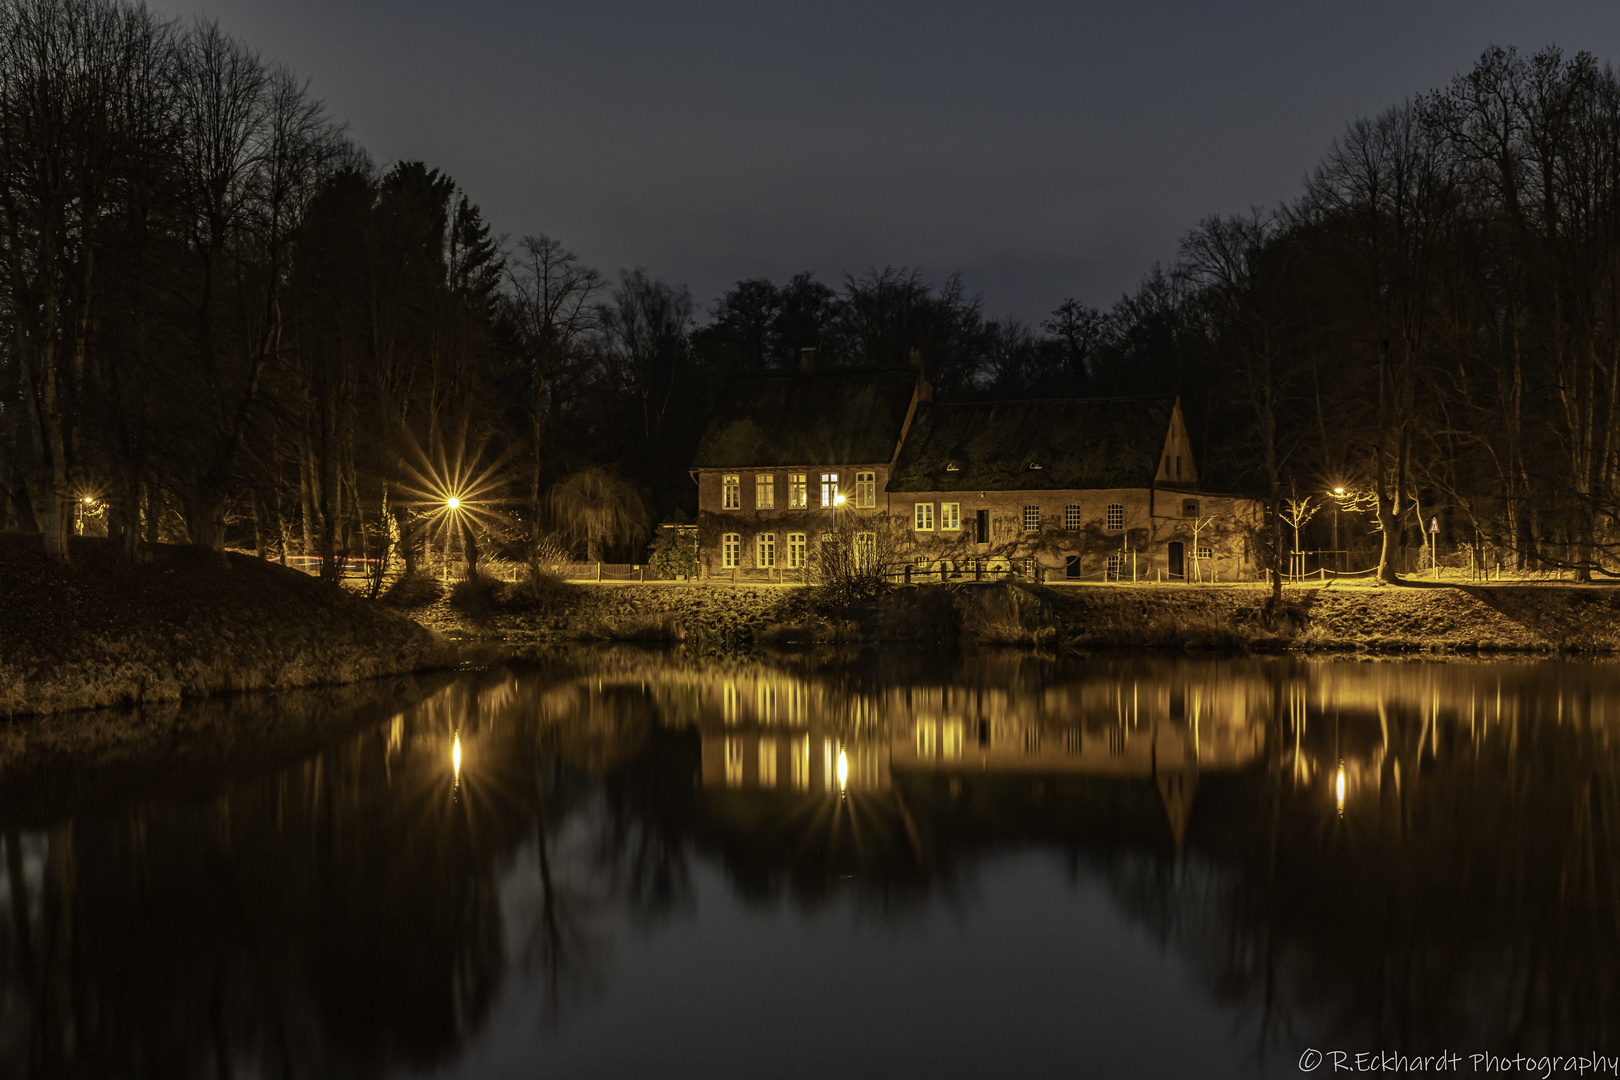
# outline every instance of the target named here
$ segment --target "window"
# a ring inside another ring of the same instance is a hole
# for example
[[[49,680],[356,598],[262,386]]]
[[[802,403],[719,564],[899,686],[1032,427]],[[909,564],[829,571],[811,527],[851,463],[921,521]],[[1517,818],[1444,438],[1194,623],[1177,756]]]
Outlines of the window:
[[[1187,517],[1197,517],[1199,513],[1199,504],[1197,500],[1184,500],[1182,504],[1182,516]]]
[[[1083,571],[1083,565],[1081,556],[1077,555],[1067,555],[1065,559],[1065,574],[1068,579],[1078,579],[1082,577]]]
[[[875,472],[857,472],[856,477],[856,496],[855,505],[860,508],[875,508]]]
[[[805,567],[806,534],[802,533],[788,533],[787,538],[787,567],[795,569],[801,569]]]
[[[1024,561],[1024,576],[1035,581],[1038,572],[1038,568],[1036,559],[1032,557],[1026,557]]]
[[[759,786],[764,787],[775,787],[777,779],[777,762],[776,739],[763,737],[759,741],[758,751],[759,759]]]
[[[922,720],[917,722],[916,733],[917,754],[919,758],[930,759],[936,755],[937,738],[936,725],[933,720]]]
[[[1201,560],[1208,560],[1212,558],[1212,549],[1208,547],[1199,547],[1195,549],[1195,558]]]
[[[914,529],[920,531],[932,531],[934,527],[934,503],[914,503]]]
[[[723,509],[741,509],[740,492],[740,479],[738,475],[729,474],[723,476]]]
[[[1070,504],[1064,508],[1064,528],[1071,531],[1080,529],[1082,525],[1081,507],[1077,504]]]
[[[959,503],[942,503],[940,509],[940,529],[945,530],[960,530],[960,510]]]
[[[1123,529],[1124,525],[1124,508],[1122,504],[1109,504],[1106,508],[1106,529],[1116,531]]]
[[[876,548],[876,534],[871,532],[860,532],[855,534],[854,543],[854,551],[856,567],[863,570],[875,566],[877,557]]]
[[[788,474],[789,508],[794,509],[803,509],[808,507],[807,494],[807,474]]]
[[[1121,553],[1116,552],[1109,555],[1107,560],[1106,581],[1117,581],[1121,580],[1126,557]]]
[[[791,765],[791,779],[794,789],[802,791],[808,789],[810,774],[810,758],[809,735],[788,742]]]
[[[722,536],[722,567],[728,569],[736,568],[739,562],[740,552],[740,534],[734,533],[727,533]]]
[[[775,535],[771,533],[761,533],[756,536],[756,567],[763,568],[775,568]]]
[[[1041,520],[1040,507],[1032,505],[1026,505],[1023,509],[1023,527],[1025,531],[1039,531]]]
[[[838,493],[838,473],[822,473],[821,478],[821,507],[830,508],[836,505]]]
[[[757,474],[756,479],[756,509],[774,509],[774,476],[770,474]]]
[[[963,566],[964,572],[968,573],[977,574],[979,567],[979,560],[975,557],[969,557],[963,561]]]

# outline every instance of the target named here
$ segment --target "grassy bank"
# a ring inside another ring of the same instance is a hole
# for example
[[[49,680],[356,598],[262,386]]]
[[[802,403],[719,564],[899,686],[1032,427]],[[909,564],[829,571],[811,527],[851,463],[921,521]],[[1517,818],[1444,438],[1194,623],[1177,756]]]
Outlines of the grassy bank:
[[[515,645],[582,640],[663,641],[702,645],[918,642],[1016,644],[1079,648],[1207,648],[1279,651],[1354,650],[1381,652],[1429,651],[1604,652],[1620,650],[1620,588],[1601,586],[1330,586],[1288,589],[1280,612],[1266,612],[1267,591],[1257,586],[1034,586],[1012,583],[906,587],[849,606],[830,606],[812,589],[756,585],[555,585],[545,590],[488,583],[400,598],[403,611],[454,637]]]
[[[75,539],[68,568],[47,561],[36,535],[0,534],[0,716],[198,697],[225,691],[264,690],[342,683],[439,667],[456,661],[453,645],[399,614],[327,586],[300,573],[248,557],[230,556],[227,565],[191,547],[157,546],[144,565],[125,565],[107,540]]]

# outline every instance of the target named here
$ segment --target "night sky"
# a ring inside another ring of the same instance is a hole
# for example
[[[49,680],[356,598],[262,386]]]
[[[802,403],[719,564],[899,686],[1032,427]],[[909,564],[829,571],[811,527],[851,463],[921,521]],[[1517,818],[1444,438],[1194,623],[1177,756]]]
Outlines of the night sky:
[[[1356,3],[864,3],[670,2],[663,0],[559,4],[466,0],[155,0],[156,10],[218,19],[224,28],[298,71],[380,164],[419,158],[454,175],[501,234],[551,233],[607,273],[632,265],[688,287],[705,307],[736,278],[815,270],[824,281],[885,264],[914,266],[935,281],[958,269],[989,310],[1038,319],[1069,295],[1106,307],[1156,262],[1174,258],[1178,237],[1201,217],[1287,200],[1345,122],[1451,80],[1493,42],[1533,51],[1550,44],[1620,60],[1620,6],[1610,2]]]

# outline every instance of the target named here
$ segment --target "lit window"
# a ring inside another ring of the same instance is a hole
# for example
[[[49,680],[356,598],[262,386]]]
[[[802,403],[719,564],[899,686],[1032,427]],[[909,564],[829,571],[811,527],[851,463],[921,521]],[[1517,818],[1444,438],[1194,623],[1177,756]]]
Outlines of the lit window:
[[[764,787],[775,787],[777,778],[776,739],[762,737],[759,741],[758,753],[759,757],[759,786]]]
[[[1195,558],[1201,560],[1208,560],[1212,558],[1212,549],[1208,547],[1200,547],[1196,549]]]
[[[934,527],[934,503],[914,503],[914,528],[919,531],[932,531]]]
[[[788,475],[789,499],[789,509],[803,509],[808,507],[807,494],[807,474],[798,473]]]
[[[734,568],[738,566],[740,554],[740,534],[734,533],[727,533],[722,536],[722,567],[728,569]]]
[[[774,509],[774,476],[770,474],[757,474],[756,479],[756,509]]]
[[[734,787],[741,786],[743,782],[743,744],[741,738],[726,738],[725,743],[725,780],[727,785]]]
[[[787,568],[800,569],[805,567],[806,534],[802,533],[788,533],[787,538]]]
[[[838,473],[822,473],[821,478],[821,507],[830,508],[836,504],[838,493]]]
[[[856,506],[862,508],[875,508],[875,472],[857,472],[856,477]]]
[[[936,723],[932,720],[923,720],[917,722],[916,737],[917,754],[919,758],[930,759],[934,757],[936,753],[937,736]]]
[[[1117,581],[1121,580],[1125,562],[1125,556],[1121,553],[1116,552],[1108,556],[1107,564],[1106,579],[1110,581]]]
[[[1080,529],[1082,525],[1081,507],[1077,504],[1070,504],[1065,507],[1064,514],[1064,528],[1071,531]]]
[[[730,474],[723,476],[723,509],[741,509],[740,492],[740,476]]]
[[[949,720],[943,724],[941,749],[943,758],[961,758],[963,745],[963,724],[961,720]]]
[[[960,510],[959,503],[942,503],[940,510],[940,526],[942,530],[960,530]]]
[[[1039,531],[1041,523],[1040,506],[1026,505],[1023,509],[1023,526],[1025,531]]]
[[[1024,576],[1032,580],[1036,578],[1038,569],[1035,557],[1026,557],[1024,561]]]
[[[775,568],[775,535],[771,533],[763,533],[756,536],[756,566],[760,568]]]
[[[1123,530],[1124,514],[1124,508],[1122,504],[1109,504],[1106,509],[1106,526],[1108,530]]]
[[[854,550],[856,565],[859,569],[868,569],[874,567],[877,559],[876,546],[876,534],[869,532],[855,533],[855,546]]]
[[[788,743],[791,763],[791,779],[794,789],[802,791],[808,789],[810,774],[810,757],[809,736],[806,735]]]
[[[1199,504],[1197,500],[1184,500],[1182,506],[1182,515],[1185,517],[1197,517],[1199,513]]]

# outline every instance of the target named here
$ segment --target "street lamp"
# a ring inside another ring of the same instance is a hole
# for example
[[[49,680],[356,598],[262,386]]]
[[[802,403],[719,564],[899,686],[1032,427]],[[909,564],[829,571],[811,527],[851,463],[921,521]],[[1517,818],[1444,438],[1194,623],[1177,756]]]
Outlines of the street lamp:
[[[1332,535],[1332,547],[1334,552],[1336,573],[1342,572],[1343,562],[1340,552],[1339,519],[1341,502],[1347,492],[1344,486],[1334,486],[1332,494],[1335,498]]]

